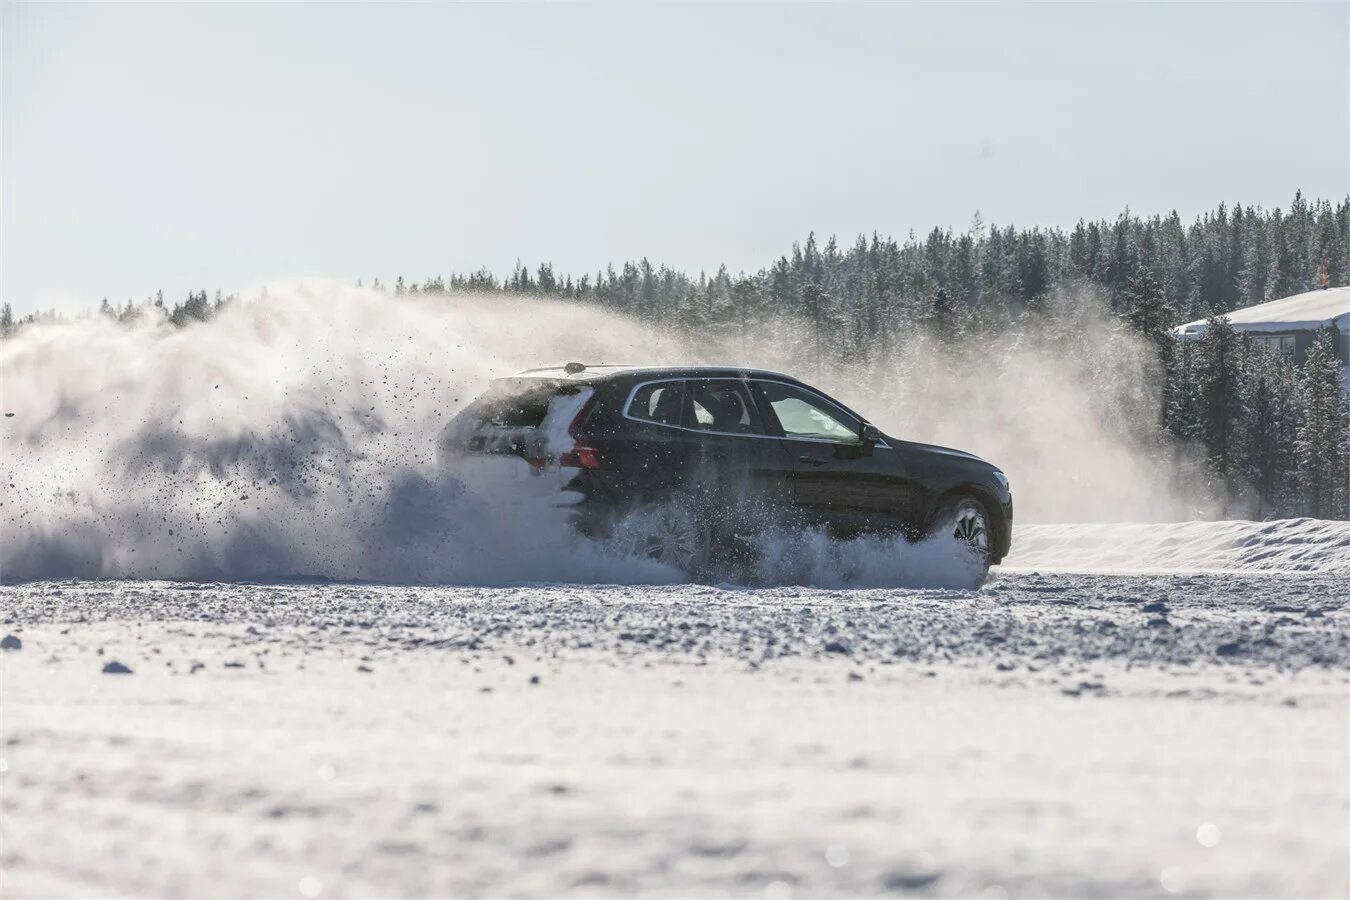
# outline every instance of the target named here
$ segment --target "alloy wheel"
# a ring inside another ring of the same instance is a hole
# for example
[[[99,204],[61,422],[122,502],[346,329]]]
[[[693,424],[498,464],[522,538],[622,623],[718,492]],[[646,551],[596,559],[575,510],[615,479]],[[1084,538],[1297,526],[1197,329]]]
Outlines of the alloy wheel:
[[[987,519],[982,508],[972,501],[963,501],[956,511],[953,536],[979,554],[983,558],[987,558],[989,553],[989,531]]]
[[[700,556],[701,532],[692,515],[681,509],[670,507],[661,507],[641,511],[624,522],[624,546],[630,555],[651,559],[684,571],[690,571]]]

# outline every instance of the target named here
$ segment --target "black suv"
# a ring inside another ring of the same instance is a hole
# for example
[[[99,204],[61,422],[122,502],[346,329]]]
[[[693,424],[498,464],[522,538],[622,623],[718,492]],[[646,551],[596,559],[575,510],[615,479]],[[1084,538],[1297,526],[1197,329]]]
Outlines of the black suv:
[[[965,543],[984,567],[1002,560],[1010,545],[1012,506],[1008,482],[1002,471],[970,453],[893,438],[826,394],[786,375],[768,371],[717,367],[631,367],[570,363],[563,367],[534,369],[497,381],[447,425],[437,442],[440,458],[448,463],[495,460],[518,485],[572,507],[571,523],[585,535],[616,540],[629,551],[661,560],[697,577],[715,560],[746,546],[745,536],[780,527],[821,527],[842,538],[867,533],[900,533],[913,540],[946,530]]]

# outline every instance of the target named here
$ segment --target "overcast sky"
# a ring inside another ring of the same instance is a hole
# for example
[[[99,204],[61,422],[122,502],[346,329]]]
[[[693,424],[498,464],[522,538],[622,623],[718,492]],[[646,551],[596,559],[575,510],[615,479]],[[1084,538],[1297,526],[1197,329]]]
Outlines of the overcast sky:
[[[1068,225],[1082,218],[1177,210],[1187,219],[1224,201],[1286,206],[1296,189],[1335,200],[1350,192],[1350,4],[1110,5],[837,4],[141,5],[4,3],[0,294],[20,312],[49,307],[71,310],[164,290],[174,300],[190,289],[242,289],[272,278],[306,274],[385,280],[551,259],[562,270],[581,271],[640,256],[688,269],[759,269],[807,234],[922,233],[935,225],[965,228],[977,208],[990,223]]]

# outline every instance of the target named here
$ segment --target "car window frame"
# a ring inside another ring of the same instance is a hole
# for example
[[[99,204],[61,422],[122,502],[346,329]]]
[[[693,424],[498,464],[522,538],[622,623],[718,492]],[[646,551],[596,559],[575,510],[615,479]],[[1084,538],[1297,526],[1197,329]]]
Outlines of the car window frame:
[[[744,378],[732,376],[711,377],[693,376],[684,377],[683,399],[684,407],[681,428],[693,433],[743,437],[772,437],[768,423],[753,390]],[[684,424],[694,420],[693,404],[695,391],[690,388],[694,382],[731,382],[739,384],[742,392],[742,403],[746,405],[746,411],[752,415],[755,420],[750,424],[755,430],[745,431],[727,431]]]
[[[679,414],[682,422],[688,398],[687,379],[681,377],[648,380],[635,385],[628,393],[622,408],[622,416],[627,419],[645,424],[671,428],[682,428],[681,423],[672,424],[637,415],[629,414],[638,393],[642,388],[654,385],[678,385],[680,393]]]
[[[690,434],[762,439],[779,439],[779,435],[769,433],[768,425],[755,392],[749,385],[747,379],[737,376],[715,376],[686,375],[682,376],[654,378],[638,382],[629,390],[622,407],[621,417],[648,426],[677,430]],[[692,381],[732,381],[741,383],[760,420],[762,430],[755,432],[730,432],[711,429],[693,428],[680,424],[674,425],[641,418],[629,414],[629,409],[638,391],[647,386],[655,383],[680,382],[683,394],[682,403],[687,408],[693,399],[687,384]]]
[[[767,416],[764,409],[768,402],[756,387],[757,383],[781,384],[803,390],[820,398],[825,403],[866,425],[868,420],[817,390],[800,382],[759,376],[709,376],[688,375],[647,379],[634,384],[628,393],[621,409],[622,418],[648,426],[677,430],[692,434],[776,440],[789,440],[830,444],[834,446],[854,446],[839,441],[817,438],[790,436],[783,433],[771,408]],[[672,425],[629,415],[628,411],[638,390],[653,383],[682,382],[683,402],[688,403],[690,399],[687,381],[738,380],[744,385],[758,409],[765,431],[761,433],[733,432],[689,428],[683,425]],[[875,449],[893,449],[884,437],[873,445]]]

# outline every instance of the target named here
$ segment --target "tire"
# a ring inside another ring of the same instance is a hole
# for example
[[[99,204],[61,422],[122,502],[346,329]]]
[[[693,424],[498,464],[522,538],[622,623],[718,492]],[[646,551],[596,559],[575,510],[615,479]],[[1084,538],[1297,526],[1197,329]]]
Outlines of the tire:
[[[985,504],[975,497],[965,494],[957,494],[944,500],[932,519],[926,535],[931,538],[947,534],[970,551],[972,560],[987,575],[992,560],[993,524]]]
[[[642,505],[618,521],[615,527],[614,541],[620,555],[653,560],[680,571],[691,578],[698,578],[708,570],[711,553],[711,542],[709,529],[704,521],[684,506],[673,503]]]

